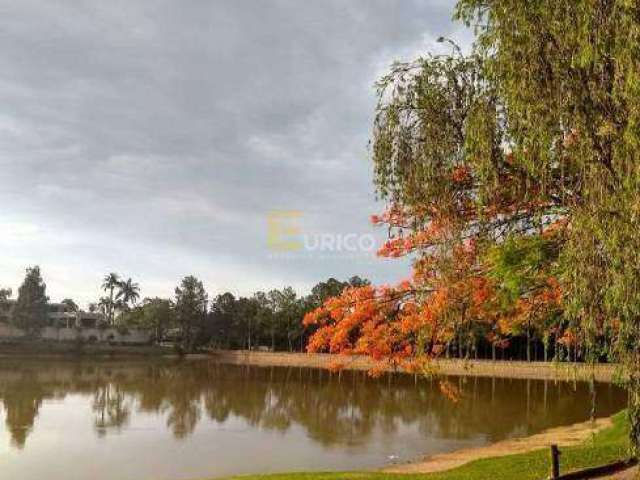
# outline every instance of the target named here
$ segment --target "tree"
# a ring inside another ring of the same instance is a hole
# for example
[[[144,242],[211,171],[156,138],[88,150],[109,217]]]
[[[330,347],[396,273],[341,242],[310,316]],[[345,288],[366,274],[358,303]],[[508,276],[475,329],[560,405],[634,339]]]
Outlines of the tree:
[[[47,322],[48,304],[48,298],[46,295],[46,286],[41,276],[40,269],[37,265],[26,269],[26,275],[24,280],[18,291],[18,296],[13,317],[16,326],[22,329],[30,336],[37,335],[42,327],[46,326]]]
[[[202,282],[193,276],[187,276],[182,281],[179,287],[175,288],[175,306],[176,318],[181,330],[182,342],[183,347],[189,351],[195,347],[196,335],[202,327],[207,311],[207,295]]]
[[[271,344],[272,350],[275,345],[275,325],[273,312],[272,312],[268,294],[259,290],[253,295],[252,299],[255,305],[256,311],[255,316],[256,344],[261,345]]]
[[[109,293],[106,303],[104,296],[101,300],[101,302],[105,308],[105,312],[109,324],[113,325],[114,323],[115,306],[114,302],[115,298],[114,296],[116,288],[122,283],[118,274],[112,272],[106,275],[103,279],[102,290]]]
[[[140,328],[153,330],[156,342],[161,341],[167,329],[172,328],[176,324],[174,306],[172,300],[155,297],[153,298],[145,298],[141,305],[136,306],[122,315],[121,320],[123,326],[133,328]]]
[[[156,297],[145,299],[144,309],[145,313],[145,325],[147,325],[154,329],[157,342],[163,338],[165,331],[175,325],[175,314],[174,305],[171,300]]]
[[[140,289],[138,283],[134,283],[130,277],[125,281],[120,281],[117,285],[118,291],[115,298],[122,301],[127,307],[130,303],[135,305],[137,301],[140,297]]]
[[[477,0],[466,0],[459,3],[456,15],[467,23],[479,24],[477,48],[484,61],[487,78],[495,85],[504,106],[505,131],[513,148],[515,164],[535,177],[542,188],[555,196],[564,224],[558,267],[560,284],[566,298],[564,314],[572,334],[566,340],[576,349],[581,338],[586,359],[596,360],[601,354],[601,337],[606,330],[615,332],[607,353],[625,364],[629,373],[631,438],[636,454],[640,445],[640,274],[637,267],[640,244],[638,208],[640,143],[638,98],[640,20],[637,5],[621,1],[599,0],[591,2],[553,1],[498,6]]]
[[[12,290],[9,288],[0,288],[0,302],[5,302],[9,300],[11,298],[12,294]]]
[[[96,306],[97,310],[109,320],[111,314],[114,310],[114,303],[110,297],[101,297]],[[108,320],[109,324],[113,324]]]
[[[233,318],[234,340],[235,346],[244,349],[252,350],[254,345],[257,325],[257,317],[259,305],[254,298],[240,297],[237,301],[235,306]]]
[[[340,295],[344,289],[350,284],[348,283],[339,281],[332,277],[325,282],[321,282],[314,286],[311,291],[310,298],[311,302],[317,306],[321,305],[329,298]]]
[[[0,321],[4,322],[8,322],[9,317],[7,312],[10,307],[9,300],[12,295],[12,290],[7,288],[0,288]]]
[[[74,312],[78,312],[79,311],[79,307],[72,299],[68,298],[61,300],[61,304],[65,305],[68,307],[70,311]]]
[[[8,302],[12,295],[12,290],[9,288],[0,288],[0,309],[5,309],[8,304]]]
[[[209,332],[209,338],[217,347],[228,348],[231,346],[231,340],[234,323],[234,318],[236,314],[236,300],[234,295],[230,292],[226,292],[215,297],[211,305]]]
[[[575,357],[595,361],[604,355],[624,362],[629,376],[631,441],[637,451],[640,441],[640,272],[637,268],[640,245],[640,211],[638,205],[640,144],[638,99],[640,16],[632,3],[612,0],[578,1],[543,0],[539,2],[460,0],[455,17],[476,28],[477,38],[472,52],[466,56],[453,44],[451,54],[425,57],[409,64],[396,64],[378,83],[379,101],[373,127],[372,152],[377,193],[387,202],[387,211],[371,220],[388,228],[391,236],[378,253],[386,257],[413,256],[414,262],[411,278],[397,286],[349,288],[307,316],[305,322],[318,328],[308,345],[310,350],[365,354],[409,368],[420,368],[475,326],[484,324],[494,346],[519,333],[527,336],[527,353],[534,337],[553,337]]]
[[[273,312],[272,335],[272,348],[275,348],[275,332],[278,330],[285,333],[288,351],[293,351],[293,347],[301,325],[300,319],[303,313],[299,311],[296,292],[290,287],[286,287],[282,290],[273,290],[268,293],[269,301]]]

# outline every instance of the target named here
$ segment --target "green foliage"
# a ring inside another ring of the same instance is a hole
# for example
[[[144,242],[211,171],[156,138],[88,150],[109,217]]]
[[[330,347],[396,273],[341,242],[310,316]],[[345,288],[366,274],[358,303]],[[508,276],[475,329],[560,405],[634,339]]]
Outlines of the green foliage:
[[[518,299],[536,289],[545,279],[554,274],[554,267],[558,259],[558,245],[555,240],[536,235],[534,236],[510,236],[503,242],[492,246],[487,253],[487,263],[490,268],[488,275],[497,283],[507,302],[512,303]]]
[[[12,295],[12,290],[7,288],[0,288],[0,302],[5,302],[8,300],[9,300]]]
[[[466,161],[464,146],[467,141],[467,131],[469,112],[490,101],[490,93],[485,90],[486,83],[481,80],[481,67],[478,57],[464,57],[455,46],[453,55],[425,57],[411,63],[395,63],[389,74],[381,78],[377,85],[379,100],[373,130],[374,139],[372,146],[376,187],[380,196],[394,203],[400,203],[406,208],[414,207],[420,209],[431,203],[445,209],[450,209],[458,188],[449,181],[452,170]]]
[[[173,301],[156,297],[154,298],[145,298],[142,303],[129,311],[124,313],[121,319],[121,323],[126,326],[132,328],[139,328],[153,330],[156,341],[160,341],[163,337],[166,331],[176,326],[176,318]]]
[[[61,300],[61,304],[66,305],[71,311],[76,312],[80,310],[79,307],[73,299],[68,298]]]
[[[13,317],[16,326],[24,330],[29,335],[37,335],[41,328],[45,326],[47,322],[48,301],[49,299],[46,295],[46,286],[41,276],[40,269],[37,265],[26,269],[26,275],[24,280],[18,291],[18,296]]]
[[[132,302],[138,295],[138,285],[130,281],[122,282],[116,274],[105,277],[104,287],[110,294],[113,276],[118,280],[113,285],[115,302],[108,296],[103,297],[98,303],[91,306],[91,310],[101,312],[108,317],[110,312],[119,312],[115,323],[121,328],[140,328],[154,330],[157,342],[167,338],[180,337],[182,342],[181,348],[188,350],[203,346],[227,349],[252,349],[258,347],[268,347],[274,350],[303,351],[309,332],[302,324],[303,316],[329,297],[341,293],[346,286],[363,286],[369,282],[357,276],[343,282],[332,278],[315,286],[308,296],[300,296],[290,287],[263,292],[257,292],[250,297],[237,297],[228,292],[215,296],[207,312],[207,294],[201,281],[191,276],[184,278],[176,291],[175,301],[161,298],[145,298],[142,303],[131,307],[123,301]],[[124,295],[127,288],[137,295]],[[171,330],[177,327],[180,333]]]
[[[557,277],[565,301],[563,319],[570,330],[565,340],[575,350],[584,350],[580,358],[599,359],[603,353],[626,364],[629,377],[633,446],[640,446],[640,269],[640,85],[640,12],[636,3],[625,0],[541,0],[536,2],[480,0],[459,0],[454,17],[475,28],[476,38],[471,54],[465,55],[455,48],[450,55],[424,57],[410,64],[396,64],[378,85],[379,102],[373,127],[373,157],[377,192],[409,221],[395,227],[401,232],[406,227],[418,232],[431,224],[446,225],[453,243],[472,236],[487,252],[506,303],[524,299],[537,289],[544,275]],[[563,233],[550,242],[541,235],[545,228],[561,220]]]
[[[140,296],[139,290],[140,291],[138,283],[133,282],[131,278],[129,278],[125,281],[120,281],[117,285],[118,291],[115,298],[123,302],[123,304],[127,306],[131,303],[135,305]]]
[[[104,297],[100,299],[101,308],[106,316],[109,324],[113,325],[115,318],[115,289],[119,286],[121,281],[119,275],[113,272],[108,274],[104,277],[102,287],[104,291],[109,293],[109,297]]]
[[[188,350],[192,350],[196,339],[195,337],[197,330],[201,327],[207,312],[207,295],[202,282],[193,276],[187,276],[182,281],[180,286],[175,289],[175,312],[177,321],[180,326],[183,345]]]
[[[485,75],[495,87],[504,105],[505,139],[516,154],[517,163],[541,181],[541,185],[560,199],[564,213],[570,220],[567,240],[559,254],[563,287],[567,301],[566,316],[585,333],[589,345],[600,347],[598,340],[604,332],[615,331],[610,352],[628,366],[634,445],[640,445],[640,329],[640,273],[637,268],[640,248],[639,158],[640,154],[640,65],[637,60],[640,49],[640,15],[636,4],[625,0],[543,0],[538,2],[462,0],[457,5],[457,17],[477,28],[476,52],[483,58]]]

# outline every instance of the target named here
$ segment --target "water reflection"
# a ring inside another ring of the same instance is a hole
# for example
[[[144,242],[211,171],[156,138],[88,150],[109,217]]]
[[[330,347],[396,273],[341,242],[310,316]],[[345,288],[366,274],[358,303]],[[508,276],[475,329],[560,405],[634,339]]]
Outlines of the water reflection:
[[[301,426],[309,438],[323,446],[366,444],[372,435],[393,435],[403,425],[415,425],[424,438],[469,439],[481,437],[487,441],[497,441],[511,436],[528,434],[553,426],[581,421],[589,417],[592,402],[588,385],[546,381],[467,378],[452,378],[462,393],[460,401],[454,404],[443,396],[431,381],[405,376],[388,376],[374,381],[361,372],[342,372],[339,376],[325,371],[297,368],[263,368],[228,365],[207,361],[152,361],[87,363],[3,361],[0,367],[0,398],[4,412],[4,420],[14,448],[22,449],[37,426],[38,413],[44,401],[64,401],[67,396],[79,395],[88,401],[93,415],[93,430],[98,437],[125,432],[133,423],[132,414],[136,412],[154,413],[165,422],[166,427],[176,439],[186,439],[203,419],[223,426],[231,418],[240,418],[251,428],[285,433],[294,426]],[[595,385],[597,415],[609,414],[624,407],[625,396],[618,388],[608,385]]]

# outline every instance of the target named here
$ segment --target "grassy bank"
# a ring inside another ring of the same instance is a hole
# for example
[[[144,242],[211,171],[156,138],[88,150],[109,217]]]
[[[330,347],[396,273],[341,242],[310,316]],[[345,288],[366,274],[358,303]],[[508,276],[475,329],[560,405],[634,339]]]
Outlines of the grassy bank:
[[[293,473],[266,475],[256,475],[233,477],[233,480],[358,480],[365,479],[380,480],[413,479],[436,480],[540,480],[549,476],[550,464],[548,448],[526,453],[478,460],[448,471],[428,474],[398,474],[375,472]],[[625,412],[612,416],[613,426],[595,434],[592,439],[576,446],[563,448],[561,458],[561,472],[566,473],[570,471],[601,465],[619,460],[626,457],[628,446],[627,434],[628,427]]]

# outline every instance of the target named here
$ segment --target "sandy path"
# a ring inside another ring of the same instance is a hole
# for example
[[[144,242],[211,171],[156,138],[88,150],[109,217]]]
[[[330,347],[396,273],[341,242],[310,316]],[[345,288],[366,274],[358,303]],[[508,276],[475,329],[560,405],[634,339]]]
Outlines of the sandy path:
[[[448,453],[438,454],[411,463],[394,465],[384,468],[383,471],[398,473],[427,473],[448,470],[477,459],[521,453],[548,447],[553,444],[563,447],[574,445],[582,442],[590,437],[594,433],[612,425],[611,418],[604,418],[593,421],[589,421],[568,426],[553,428],[528,437],[506,440],[483,447],[465,449]],[[633,477],[620,477],[620,480],[628,480]]]
[[[576,381],[593,379],[602,382],[611,382],[615,375],[618,367],[611,364],[590,365],[584,364],[571,364],[547,362],[538,362],[475,360],[438,359],[433,361],[434,372],[441,375],[453,375],[504,378],[509,378]],[[345,369],[354,370],[368,370],[376,365],[371,359],[360,356],[347,357],[338,355],[322,354],[246,351],[232,351],[218,350],[210,353],[211,357],[223,362],[244,365],[326,368],[337,362],[342,364]]]
[[[608,480],[636,480],[640,478],[639,473],[640,473],[638,467],[634,467],[607,477],[602,477],[603,479]]]

